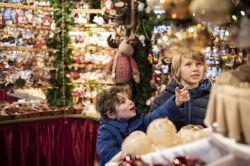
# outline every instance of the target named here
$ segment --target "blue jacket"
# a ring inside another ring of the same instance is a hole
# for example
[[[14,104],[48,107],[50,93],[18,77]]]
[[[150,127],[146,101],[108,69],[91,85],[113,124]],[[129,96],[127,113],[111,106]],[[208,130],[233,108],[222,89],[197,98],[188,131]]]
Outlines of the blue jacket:
[[[181,114],[173,118],[169,118],[175,125],[178,131],[181,127],[182,127],[188,124],[192,124],[205,126],[203,121],[205,117],[211,86],[211,82],[207,79],[205,79],[197,88],[190,90],[189,89],[190,98],[189,102],[183,104],[178,108],[176,107],[175,100],[175,88],[178,87],[183,88],[183,86],[178,84],[177,82],[173,80],[173,81],[168,84],[165,89],[154,101],[151,106],[150,111],[152,111],[162,105],[167,100],[171,103],[169,108],[172,111],[177,109],[181,110]]]
[[[124,139],[126,137],[132,132],[138,130],[145,132],[150,122],[156,119],[166,117],[173,118],[179,114],[180,114],[180,112],[175,110],[173,112],[168,110],[169,104],[171,104],[172,103],[165,102],[162,106],[150,113],[146,115],[142,113],[138,113],[135,117],[129,120],[128,121],[123,119],[117,120],[101,120],[99,129],[98,133],[97,144],[96,146],[97,152],[100,158],[100,166],[103,166],[107,162],[121,150],[121,146]]]

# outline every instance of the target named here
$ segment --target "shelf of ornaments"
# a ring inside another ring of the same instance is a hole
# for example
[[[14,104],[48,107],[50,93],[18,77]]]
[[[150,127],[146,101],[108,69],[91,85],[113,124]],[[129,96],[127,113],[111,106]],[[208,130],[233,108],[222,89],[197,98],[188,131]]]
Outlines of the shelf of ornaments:
[[[0,34],[0,41],[1,47],[0,45],[0,50],[15,51],[25,51],[38,52],[45,51],[52,52],[56,52],[57,50],[49,48],[46,45],[46,39],[48,36],[52,40],[55,34],[54,31],[56,28],[51,31],[36,30],[28,29],[24,29],[8,27],[5,27],[1,29]]]
[[[77,8],[73,8],[69,10],[73,13],[78,13],[93,14],[99,14],[104,15],[106,11],[106,10],[105,8],[101,9],[83,9]],[[110,10],[110,15],[111,15],[115,16],[116,14],[116,10]]]
[[[0,50],[5,51],[25,51],[34,52],[45,51],[52,52],[56,52],[59,50],[48,48],[37,48],[21,47],[5,46],[0,46]]]
[[[26,29],[37,30],[42,31],[40,30],[45,31],[54,31],[48,26],[43,26],[31,25],[27,25],[23,24],[23,25],[10,24],[6,24],[3,28],[9,28],[22,29]]]
[[[0,8],[8,8],[19,9],[26,10],[30,10],[39,11],[37,10],[52,12],[59,10],[51,7],[50,6],[49,8],[50,4],[48,4],[45,6],[38,6],[30,5],[20,4],[10,3],[6,3],[0,2]]]

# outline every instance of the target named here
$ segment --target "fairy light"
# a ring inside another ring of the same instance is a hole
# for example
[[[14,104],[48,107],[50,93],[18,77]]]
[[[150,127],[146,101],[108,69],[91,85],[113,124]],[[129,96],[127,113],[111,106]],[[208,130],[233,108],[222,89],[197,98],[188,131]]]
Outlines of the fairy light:
[[[236,15],[232,15],[232,19],[235,21],[237,21],[237,16]]]
[[[245,16],[245,12],[243,11],[240,12],[242,16]]]

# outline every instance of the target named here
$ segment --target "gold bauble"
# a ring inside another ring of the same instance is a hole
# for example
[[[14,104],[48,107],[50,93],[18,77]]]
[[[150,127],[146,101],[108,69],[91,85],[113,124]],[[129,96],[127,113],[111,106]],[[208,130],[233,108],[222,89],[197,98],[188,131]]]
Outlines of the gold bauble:
[[[147,129],[147,134],[148,136],[153,142],[156,147],[169,147],[174,146],[180,143],[180,139],[178,139],[176,127],[174,125],[168,118],[161,118],[156,120],[155,120],[149,124],[148,128]]]
[[[212,24],[220,25],[230,21],[230,17],[229,16],[232,4],[232,2],[228,0],[193,0],[190,5],[189,7],[190,11],[196,21],[197,20],[198,22],[203,21],[208,22]]]
[[[144,132],[140,131],[133,131],[128,137],[127,136],[123,142],[121,147],[121,151],[127,153],[127,154],[131,154],[142,155],[151,152],[153,148],[152,147],[152,142],[149,138]]]
[[[173,19],[186,19],[190,17],[189,6],[189,5],[191,1],[192,0],[164,0],[163,4],[162,2],[162,7],[166,12],[167,16]]]
[[[190,142],[203,138],[207,136],[207,132],[204,130],[202,126],[198,125],[194,125],[188,124],[190,125],[187,125],[181,128],[179,132],[178,133],[178,134],[182,140],[183,143],[187,143]]]

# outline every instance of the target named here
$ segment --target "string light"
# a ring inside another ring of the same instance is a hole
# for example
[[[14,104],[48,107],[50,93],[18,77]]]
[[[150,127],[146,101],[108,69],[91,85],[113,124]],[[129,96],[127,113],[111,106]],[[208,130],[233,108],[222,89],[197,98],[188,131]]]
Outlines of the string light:
[[[240,12],[242,16],[245,16],[245,12],[243,11]]]
[[[237,21],[237,16],[236,15],[232,15],[232,19],[235,21]]]

